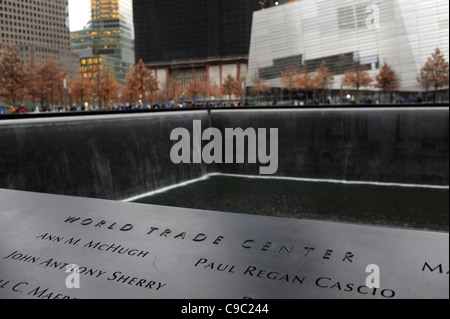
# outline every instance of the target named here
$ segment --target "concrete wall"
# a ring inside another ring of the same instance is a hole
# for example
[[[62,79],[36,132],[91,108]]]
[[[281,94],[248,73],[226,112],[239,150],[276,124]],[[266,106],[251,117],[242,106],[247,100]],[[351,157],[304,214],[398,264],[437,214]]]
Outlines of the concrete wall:
[[[170,133],[175,128],[184,127],[192,132],[193,120],[201,120],[203,129],[211,126],[219,128],[223,133],[225,128],[279,128],[279,169],[276,175],[311,178],[439,185],[449,185],[449,108],[432,109],[290,110],[274,109],[270,110],[213,110],[209,116],[206,111],[81,117],[75,118],[14,120],[0,121],[0,188],[109,199],[122,199],[202,176],[209,172],[217,172],[255,175],[259,173],[259,164],[221,164],[209,166],[202,164],[173,164],[170,159],[170,151],[173,144],[170,140]]]

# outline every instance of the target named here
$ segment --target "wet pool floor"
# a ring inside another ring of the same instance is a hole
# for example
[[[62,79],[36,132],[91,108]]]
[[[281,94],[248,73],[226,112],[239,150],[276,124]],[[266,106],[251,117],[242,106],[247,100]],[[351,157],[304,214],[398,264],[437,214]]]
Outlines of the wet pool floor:
[[[449,190],[417,187],[382,186],[374,185],[352,185],[340,183],[318,182],[309,182],[296,180],[264,179],[241,177],[219,176],[211,176],[204,180],[141,199],[135,202],[159,205],[247,214],[306,219],[332,221],[441,231],[449,232]]]

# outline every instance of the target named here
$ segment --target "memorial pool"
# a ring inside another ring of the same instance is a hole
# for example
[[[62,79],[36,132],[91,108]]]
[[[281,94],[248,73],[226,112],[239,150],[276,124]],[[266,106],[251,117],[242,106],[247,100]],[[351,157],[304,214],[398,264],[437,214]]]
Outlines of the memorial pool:
[[[131,200],[141,203],[188,208],[248,214],[305,219],[346,222],[360,224],[386,226],[427,230],[444,231],[449,232],[449,193],[448,188],[410,185],[356,183],[352,184],[347,182],[273,178],[263,178],[231,175],[213,174],[203,179],[171,188]]]

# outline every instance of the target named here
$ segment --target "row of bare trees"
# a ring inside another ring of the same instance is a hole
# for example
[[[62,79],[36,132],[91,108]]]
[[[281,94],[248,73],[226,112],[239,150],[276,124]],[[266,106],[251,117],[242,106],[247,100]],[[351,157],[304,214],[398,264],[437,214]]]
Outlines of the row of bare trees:
[[[300,70],[292,68],[286,69],[282,74],[280,80],[281,88],[289,93],[289,100],[292,101],[293,93],[300,91],[305,92],[306,99],[305,103],[308,103],[309,92],[319,92],[320,102],[325,104],[326,100],[326,91],[332,87],[335,78],[335,74],[329,70],[324,60],[314,72],[308,72],[305,67]],[[365,70],[359,62],[356,62],[351,70],[344,73],[343,86],[355,88],[357,93],[356,99],[359,100],[359,92],[361,88],[370,86],[374,79],[370,77],[369,73]],[[382,89],[384,91],[397,88],[395,73],[389,65],[385,62],[382,67],[379,74],[376,79],[377,83],[375,87]],[[257,77],[255,79],[255,85],[251,91],[256,95],[271,93],[271,88],[266,85],[267,80]]]
[[[159,94],[160,99],[165,101],[178,100],[182,97],[186,99],[192,99],[203,98],[210,99],[214,97],[220,99],[226,95],[230,101],[233,96],[240,97],[244,93],[240,82],[230,75],[228,75],[220,86],[215,83],[210,83],[201,76],[194,76],[187,84],[183,86],[180,79],[169,77],[166,82],[164,87],[160,90],[159,82],[156,79],[153,71],[145,67],[141,59],[136,66],[130,71],[126,78],[123,94],[127,101],[141,101],[144,105],[148,101],[156,100],[156,94]]]
[[[220,86],[200,77],[194,77],[187,85],[182,86],[180,80],[170,77],[166,81],[164,88],[160,91],[160,86],[153,71],[145,67],[141,59],[138,64],[129,70],[123,85],[119,84],[114,76],[107,67],[99,67],[92,77],[88,78],[81,76],[67,81],[71,98],[80,106],[89,101],[103,108],[108,108],[110,104],[116,102],[134,104],[146,104],[157,99],[157,93],[162,101],[178,100],[181,96],[187,99],[208,98],[221,98],[226,95],[230,101],[232,96],[241,97],[245,94],[245,86],[232,76],[228,75]],[[23,63],[13,47],[1,52],[0,57],[0,96],[14,104],[25,99],[31,100],[32,104],[39,102],[42,106],[46,105],[63,104],[64,94],[63,80],[67,77],[56,61],[50,60],[37,64],[33,62]],[[288,69],[282,74],[280,82],[282,89],[288,91],[290,101],[294,92],[301,91],[305,92],[308,98],[310,92],[318,92],[322,103],[326,103],[326,91],[331,88],[335,78],[335,74],[329,71],[325,61],[312,73],[308,73],[305,67],[301,70]],[[356,89],[356,100],[359,100],[360,89],[372,86],[379,89],[385,95],[399,86],[395,71],[385,60],[377,76],[373,79],[359,62],[355,63],[354,68],[344,73],[343,86]],[[436,49],[421,70],[420,74],[417,78],[417,82],[425,88],[428,102],[428,92],[432,87],[436,92],[436,99],[438,90],[449,85],[449,65],[440,50]],[[252,94],[259,97],[271,92],[271,88],[266,84],[266,80],[257,76],[254,80],[254,85],[251,89]]]
[[[38,66],[31,62],[24,64],[17,55],[15,49],[11,48],[2,52],[0,58],[0,95],[14,105],[16,101],[22,100],[25,97],[29,97],[33,100],[47,101],[56,100],[62,97],[62,90],[64,74],[56,63],[50,60]]]
[[[17,54],[15,48],[9,48],[1,52],[0,59],[0,96],[15,105],[17,101],[30,100],[33,105],[38,101],[42,106],[47,105],[52,106],[56,104],[62,105],[65,99],[64,94],[71,93],[71,97],[81,104],[88,98],[94,95],[96,100],[99,104],[108,106],[108,102],[112,100],[116,100],[119,86],[115,77],[106,69],[98,72],[90,79],[80,76],[74,79],[66,79],[67,75],[56,61],[49,59],[42,63],[38,64],[32,61],[23,63]],[[65,92],[64,83],[65,78],[67,85]]]
[[[281,88],[289,93],[289,100],[292,101],[292,96],[294,92],[303,91],[308,98],[310,92],[319,92],[321,102],[326,103],[326,91],[330,89],[334,82],[335,74],[329,71],[325,61],[317,68],[314,73],[310,73],[304,68],[300,70],[293,68],[288,68],[282,73],[280,81]],[[342,85],[356,90],[356,100],[359,101],[360,90],[363,88],[373,87],[379,89],[384,94],[384,100],[386,100],[386,94],[398,88],[398,81],[395,70],[385,60],[375,78],[372,78],[369,73],[360,62],[355,62],[352,68],[345,73],[343,78]],[[449,83],[449,66],[440,50],[436,49],[421,70],[420,74],[417,78],[417,82],[426,90],[426,98],[428,103],[428,93],[430,88],[434,88],[437,103],[437,93],[440,88],[448,87]],[[266,84],[267,80],[261,78],[257,75],[254,80],[255,86],[250,90],[254,95],[260,96],[271,92],[271,88]]]
[[[84,105],[87,101],[98,105],[102,108],[108,108],[114,102],[134,104],[147,104],[157,100],[157,97],[165,101],[177,100],[183,97],[187,99],[208,98],[220,98],[226,96],[231,100],[232,96],[241,97],[244,93],[240,82],[230,75],[225,79],[221,86],[211,84],[206,80],[200,77],[194,77],[187,85],[182,86],[180,80],[169,76],[162,91],[153,70],[148,69],[141,59],[138,64],[130,69],[123,85],[119,84],[115,77],[106,66],[99,66],[90,78],[81,75],[71,80],[55,61],[51,60],[38,64],[31,61],[25,64],[21,60],[13,47],[1,52],[0,59],[0,96],[13,104],[17,102],[26,100],[31,101],[33,105],[38,101],[42,106],[47,105],[63,104],[65,94],[63,84],[66,77],[68,86],[66,93],[70,93],[70,99],[79,105]]]
[[[30,61],[26,63],[22,62],[15,49],[11,47],[0,53],[0,96],[14,105],[19,101],[29,100],[33,105],[38,101],[42,106],[47,105],[51,106],[64,104],[64,94],[70,95],[71,99],[78,105],[84,105],[87,101],[98,105],[102,108],[109,108],[110,103],[126,101],[134,104],[138,99],[138,94],[157,86],[157,82],[152,77],[147,69],[142,70],[143,64],[142,62],[130,70],[127,76],[125,85],[120,85],[115,77],[106,66],[99,66],[90,78],[80,75],[75,78],[67,78],[67,74],[62,70],[58,63],[50,59],[40,64]],[[64,79],[66,79],[67,87],[64,92]],[[129,100],[125,97],[131,97]]]

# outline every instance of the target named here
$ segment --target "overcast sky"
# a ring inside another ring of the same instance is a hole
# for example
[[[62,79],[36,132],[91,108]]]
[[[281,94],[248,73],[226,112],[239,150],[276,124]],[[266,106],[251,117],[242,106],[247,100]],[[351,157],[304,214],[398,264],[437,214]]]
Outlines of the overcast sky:
[[[90,4],[90,0],[69,0],[69,11],[70,27],[71,31],[81,30],[87,23],[91,17]]]

